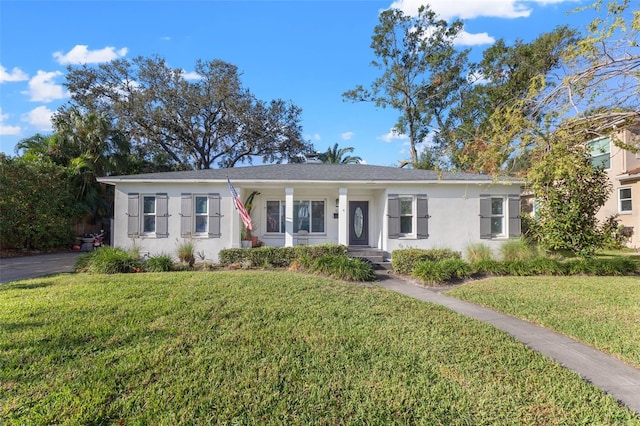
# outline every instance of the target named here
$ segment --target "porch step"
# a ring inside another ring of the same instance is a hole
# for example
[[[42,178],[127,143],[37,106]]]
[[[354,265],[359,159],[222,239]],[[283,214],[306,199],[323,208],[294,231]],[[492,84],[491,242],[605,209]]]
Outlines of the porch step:
[[[365,247],[348,247],[348,256],[355,258],[361,258],[366,260],[372,264],[375,269],[391,270],[391,262],[388,261],[388,255],[386,251],[375,248]]]

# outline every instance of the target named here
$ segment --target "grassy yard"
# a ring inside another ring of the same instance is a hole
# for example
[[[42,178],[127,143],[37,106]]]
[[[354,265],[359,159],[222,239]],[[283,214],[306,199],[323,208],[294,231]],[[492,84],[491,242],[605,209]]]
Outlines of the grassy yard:
[[[447,292],[448,295],[487,306],[499,311],[542,325],[572,337],[621,359],[640,368],[640,277],[501,277],[483,280],[462,286]]]
[[[531,351],[502,332],[439,307],[410,299],[383,289],[279,271],[233,271],[114,275],[67,275],[0,285],[0,418],[7,424],[399,424],[493,425],[498,424],[586,424],[595,425],[640,424],[640,419],[573,373]]]

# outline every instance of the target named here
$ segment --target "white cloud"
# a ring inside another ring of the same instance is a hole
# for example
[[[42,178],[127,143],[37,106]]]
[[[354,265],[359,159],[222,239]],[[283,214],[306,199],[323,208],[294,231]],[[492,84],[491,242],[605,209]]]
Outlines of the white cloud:
[[[463,30],[458,35],[454,41],[454,44],[458,46],[473,46],[487,44],[492,44],[496,41],[494,37],[490,36],[486,32],[474,34],[469,33]]]
[[[4,124],[4,121],[9,118],[9,114],[2,114],[2,110],[0,108],[0,135],[8,136],[11,135],[16,135],[20,134],[21,130],[22,129],[18,126],[12,126]]]
[[[400,134],[395,128],[392,128],[387,134],[379,136],[375,139],[381,140],[388,143],[395,141],[404,141],[408,140],[408,136],[404,134]]]
[[[115,47],[106,47],[102,49],[90,51],[87,45],[75,45],[69,52],[65,54],[59,51],[54,53],[53,56],[57,61],[59,63],[63,65],[74,64],[98,63],[107,62],[124,56],[128,53],[128,48],[122,48],[116,51]]]
[[[351,140],[354,135],[354,133],[350,131],[346,132],[341,134],[341,139],[344,140]]]
[[[196,72],[187,72],[184,70],[182,70],[182,77],[186,80],[201,80],[203,77],[199,74]]]
[[[54,112],[45,106],[39,106],[27,113],[22,116],[22,120],[28,123],[39,131],[52,131],[53,129],[51,121],[51,118]]]
[[[532,10],[527,4],[537,4],[542,5],[555,4],[565,2],[574,2],[577,0],[529,0],[525,1],[521,0],[430,0],[428,3],[433,11],[437,13],[442,19],[448,20],[452,18],[471,19],[480,17],[513,18],[528,17]],[[390,7],[400,9],[406,14],[413,16],[417,15],[419,7],[426,2],[423,0],[397,0],[392,3]]]
[[[18,68],[16,67],[13,68],[9,74],[6,69],[6,68],[0,65],[0,83],[6,82],[10,82],[25,81],[29,79],[28,75]]]
[[[50,102],[54,100],[69,97],[69,92],[65,92],[63,86],[54,82],[54,78],[61,76],[62,72],[57,71],[53,72],[47,72],[38,70],[37,75],[32,78],[29,82],[29,91],[21,92],[30,96],[30,101],[39,102]]]

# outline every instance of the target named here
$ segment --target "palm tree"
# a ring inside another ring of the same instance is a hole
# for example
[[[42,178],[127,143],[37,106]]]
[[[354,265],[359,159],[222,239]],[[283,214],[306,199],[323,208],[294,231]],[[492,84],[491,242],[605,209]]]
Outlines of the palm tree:
[[[334,148],[329,147],[325,153],[320,153],[318,157],[323,163],[332,164],[358,164],[362,161],[361,157],[357,156],[348,156],[342,157],[348,153],[352,153],[355,149],[352,147],[348,147],[339,149],[337,143],[332,147]]]

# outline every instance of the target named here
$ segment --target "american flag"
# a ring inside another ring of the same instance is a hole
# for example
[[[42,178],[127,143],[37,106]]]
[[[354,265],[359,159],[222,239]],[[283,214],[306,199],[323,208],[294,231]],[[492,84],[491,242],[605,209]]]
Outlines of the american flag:
[[[230,191],[233,198],[234,203],[235,207],[239,213],[240,217],[241,218],[246,229],[252,230],[252,222],[251,218],[244,205],[240,199],[237,192],[228,178],[227,178]]]

